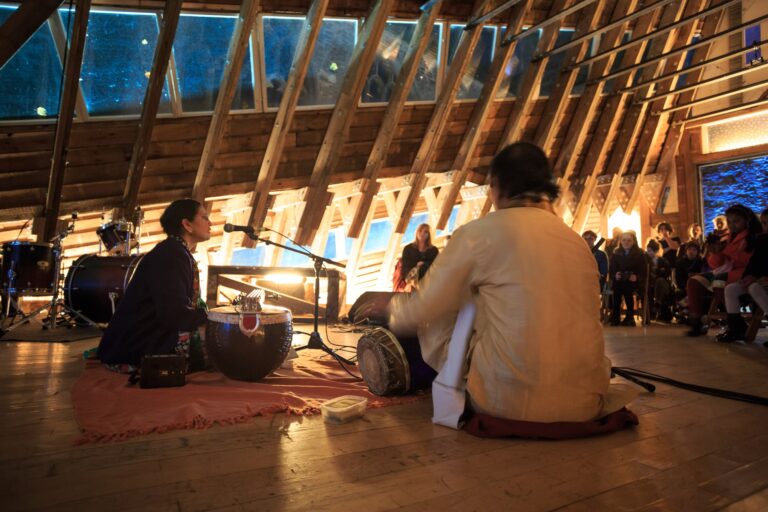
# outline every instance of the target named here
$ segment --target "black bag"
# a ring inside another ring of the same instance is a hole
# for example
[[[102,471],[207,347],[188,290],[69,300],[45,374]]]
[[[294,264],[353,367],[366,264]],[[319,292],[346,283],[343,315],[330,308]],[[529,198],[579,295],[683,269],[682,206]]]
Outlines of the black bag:
[[[185,385],[186,365],[186,359],[183,355],[177,354],[171,354],[167,355],[145,355],[142,360],[139,379],[140,387],[145,388],[178,387]]]

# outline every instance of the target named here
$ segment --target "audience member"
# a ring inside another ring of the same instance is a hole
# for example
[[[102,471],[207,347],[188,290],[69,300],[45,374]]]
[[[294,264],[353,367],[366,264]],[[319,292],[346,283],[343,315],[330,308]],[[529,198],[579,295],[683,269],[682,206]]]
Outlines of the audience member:
[[[701,273],[703,268],[703,260],[701,256],[701,250],[699,245],[694,241],[684,244],[680,257],[677,260],[674,271],[674,276],[676,287],[681,292],[683,297],[686,295],[686,284],[690,276]]]
[[[716,235],[722,238],[729,234],[729,230],[727,222],[727,215],[717,215],[713,220],[713,228],[712,234]]]
[[[704,242],[703,230],[700,224],[695,222],[690,225],[687,230],[688,238],[686,242],[679,252],[677,257],[682,257],[685,249],[685,245],[692,243],[696,243],[698,247],[700,252],[703,248]]]
[[[623,233],[622,229],[618,227],[614,227],[612,231],[612,238],[607,241],[606,246],[606,253],[610,258],[619,246],[621,236]]]
[[[423,278],[430,266],[438,255],[438,249],[431,243],[431,230],[429,225],[425,223],[418,226],[415,235],[414,241],[404,247],[401,259],[402,263],[401,274],[406,281],[417,281]],[[417,275],[411,275],[414,268]]]
[[[646,272],[646,262],[642,252],[638,245],[634,232],[629,231],[622,234],[620,238],[619,246],[611,256],[609,272],[613,291],[613,305],[611,319],[611,325],[619,325],[621,302],[623,297],[626,307],[626,316],[621,325],[635,326],[634,313],[634,302],[633,293],[640,289],[641,284],[645,282]]]
[[[602,290],[606,282],[608,273],[608,256],[601,250],[595,246],[598,237],[594,231],[588,230],[583,233],[582,237],[586,242],[595,258],[600,276],[599,285],[600,283],[600,290]]]
[[[663,256],[668,262],[670,267],[674,267],[676,262],[677,254],[681,244],[681,241],[679,237],[673,236],[673,229],[670,223],[666,222],[662,222],[658,224],[656,229],[658,234],[657,240],[663,252]]]
[[[649,277],[648,281],[650,290],[648,290],[653,292],[653,301],[650,308],[653,317],[660,321],[669,322],[673,319],[672,310],[673,298],[671,280],[671,267],[669,263],[661,254],[661,246],[657,240],[651,239],[647,242],[646,249],[646,256],[648,264],[649,273]]]

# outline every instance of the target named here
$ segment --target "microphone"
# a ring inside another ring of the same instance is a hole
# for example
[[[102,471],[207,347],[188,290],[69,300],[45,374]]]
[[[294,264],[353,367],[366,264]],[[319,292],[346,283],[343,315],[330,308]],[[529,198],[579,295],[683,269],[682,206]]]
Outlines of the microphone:
[[[250,226],[234,225],[230,223],[226,223],[223,228],[224,231],[228,233],[235,232],[239,232],[250,233],[266,231],[269,229],[262,227],[257,230]]]

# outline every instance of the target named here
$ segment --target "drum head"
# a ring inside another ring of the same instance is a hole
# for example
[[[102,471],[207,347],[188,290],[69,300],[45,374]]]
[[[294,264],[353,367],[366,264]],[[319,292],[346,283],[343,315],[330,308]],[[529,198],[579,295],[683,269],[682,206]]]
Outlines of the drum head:
[[[378,328],[360,338],[357,349],[358,362],[362,376],[372,393],[381,396],[399,395],[410,391],[411,387],[410,370],[408,360],[400,343],[391,332],[383,328]]]

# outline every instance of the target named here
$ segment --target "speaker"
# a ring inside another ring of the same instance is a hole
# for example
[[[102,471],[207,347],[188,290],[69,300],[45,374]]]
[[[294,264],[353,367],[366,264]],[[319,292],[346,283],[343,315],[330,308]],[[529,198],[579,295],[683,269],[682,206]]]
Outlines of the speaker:
[[[349,322],[355,324],[363,324],[376,325],[386,327],[388,324],[388,305],[394,296],[404,294],[401,292],[391,292],[369,291],[362,294],[355,302],[350,309],[348,313]]]

